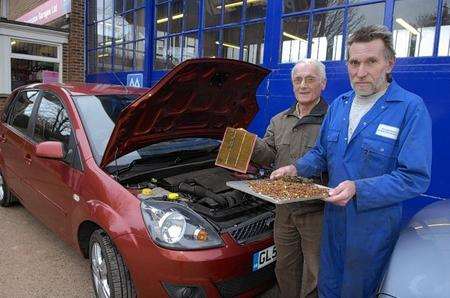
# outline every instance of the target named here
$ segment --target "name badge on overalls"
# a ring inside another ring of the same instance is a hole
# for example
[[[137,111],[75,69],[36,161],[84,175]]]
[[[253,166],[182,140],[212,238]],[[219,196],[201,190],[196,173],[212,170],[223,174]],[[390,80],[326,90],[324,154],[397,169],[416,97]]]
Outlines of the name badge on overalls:
[[[396,140],[398,136],[399,132],[399,128],[391,126],[384,124],[379,124],[379,125],[376,131],[376,135],[377,135],[394,140]]]

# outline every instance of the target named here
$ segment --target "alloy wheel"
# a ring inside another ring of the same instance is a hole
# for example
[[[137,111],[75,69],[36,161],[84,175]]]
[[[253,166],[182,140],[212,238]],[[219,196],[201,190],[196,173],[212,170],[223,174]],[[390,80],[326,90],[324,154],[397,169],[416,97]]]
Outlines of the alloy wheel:
[[[92,273],[96,292],[99,298],[110,298],[110,287],[108,283],[108,279],[107,274],[108,272],[105,259],[103,256],[101,247],[99,243],[95,242],[92,246],[91,251],[91,261]]]
[[[0,173],[0,201],[3,201],[5,196],[4,187],[4,182],[3,177]]]

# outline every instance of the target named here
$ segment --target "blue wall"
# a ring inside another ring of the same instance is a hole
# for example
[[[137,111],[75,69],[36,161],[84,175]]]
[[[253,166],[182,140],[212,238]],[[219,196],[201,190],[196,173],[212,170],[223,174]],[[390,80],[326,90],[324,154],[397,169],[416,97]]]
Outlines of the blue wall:
[[[434,57],[430,58],[399,58],[394,69],[394,78],[401,86],[419,95],[424,99],[433,120],[433,153],[432,182],[426,196],[405,203],[406,218],[423,206],[438,198],[450,198],[450,189],[446,187],[446,183],[450,181],[448,170],[450,166],[450,138],[446,135],[450,128],[450,116],[450,96],[448,91],[450,84],[450,57]],[[268,0],[266,24],[266,40],[264,52],[264,66],[273,72],[262,82],[257,92],[257,99],[260,110],[249,127],[250,130],[262,136],[272,116],[293,104],[294,100],[290,79],[290,71],[293,64],[284,64],[278,63],[279,59],[281,1]],[[326,62],[328,82],[327,87],[323,95],[329,103],[338,95],[349,90],[350,86],[344,61]],[[146,58],[144,70],[144,81],[146,86],[152,86],[166,73],[162,71],[152,71],[152,59],[153,47],[151,43],[153,27],[152,17],[153,11],[153,1],[147,1],[146,10],[148,17],[146,21],[148,31],[146,35]],[[111,73],[104,73],[92,75],[87,75],[87,82],[100,82],[116,84],[126,84],[126,71],[115,74]],[[392,28],[393,0],[386,0],[385,24]],[[438,35],[435,41],[435,54],[436,52]],[[442,0],[434,0],[442,6]],[[361,1],[363,2],[382,2],[384,1]],[[442,15],[442,9],[439,9],[438,15]]]
[[[403,87],[421,96],[424,100],[431,115],[433,123],[433,151],[432,182],[427,194],[433,197],[450,198],[450,188],[446,187],[450,180],[450,139],[449,135],[450,129],[450,74],[450,58],[403,58],[398,60],[394,69],[394,79]],[[248,129],[262,136],[272,116],[293,104],[294,100],[290,79],[291,64],[272,69],[271,73],[261,84],[257,93],[257,99],[260,110]],[[344,62],[326,62],[328,80],[327,87],[323,95],[326,100],[330,102],[341,93],[351,90]],[[105,82],[117,84],[119,79],[126,84],[126,73],[118,73],[116,78],[112,73],[89,76],[88,80],[94,82]],[[406,203],[405,216],[409,217],[421,207],[435,200],[429,197],[422,197]],[[165,73],[159,72],[153,75],[152,85],[158,81]]]

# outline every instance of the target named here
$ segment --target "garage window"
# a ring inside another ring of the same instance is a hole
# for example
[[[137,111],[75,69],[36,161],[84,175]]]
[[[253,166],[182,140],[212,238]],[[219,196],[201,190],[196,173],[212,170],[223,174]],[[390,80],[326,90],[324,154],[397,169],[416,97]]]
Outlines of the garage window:
[[[408,57],[431,56],[433,55],[434,42],[436,27],[436,14],[437,10],[436,1],[408,0],[395,1],[393,24],[393,31],[394,45],[397,57]]]
[[[145,45],[145,1],[139,0],[88,0],[87,48],[88,70],[89,74],[93,73],[108,72],[112,70],[119,72],[122,71],[143,71],[144,67]]]
[[[262,64],[264,55],[265,25],[267,6],[267,0],[248,0],[244,1],[234,0],[175,0],[163,1],[159,0],[155,7],[155,35],[154,61],[153,66],[154,70],[163,70],[170,69],[184,60],[197,57],[221,57],[242,60],[257,64]]]
[[[344,58],[345,42],[349,34],[364,26],[376,24],[383,24],[384,20],[385,5],[384,1],[365,1],[353,0],[349,1],[339,0],[329,0],[303,1],[284,0],[282,19],[282,26],[280,50],[280,63],[292,63],[304,58],[309,57],[324,61],[325,60],[340,60]]]

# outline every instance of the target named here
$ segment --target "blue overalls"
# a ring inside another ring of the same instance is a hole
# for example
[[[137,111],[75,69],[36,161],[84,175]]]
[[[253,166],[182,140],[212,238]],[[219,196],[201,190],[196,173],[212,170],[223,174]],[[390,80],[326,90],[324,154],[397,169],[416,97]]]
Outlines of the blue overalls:
[[[324,171],[329,172],[329,186],[334,187],[346,180],[356,181],[356,195],[344,208],[326,202],[322,237],[319,282],[319,292],[321,297],[370,297],[374,295],[381,278],[382,271],[388,260],[398,237],[402,212],[401,201],[413,198],[426,191],[430,183],[432,142],[431,137],[431,119],[421,98],[392,82],[385,93],[361,120],[349,142],[347,136],[350,108],[355,95],[353,91],[343,94],[333,102],[324,121],[315,147],[295,164],[299,176],[310,177]]]

